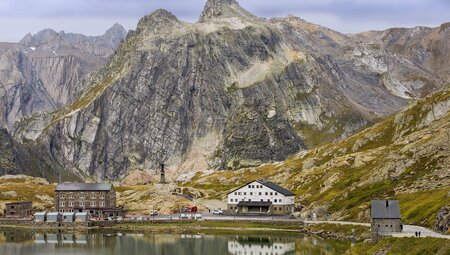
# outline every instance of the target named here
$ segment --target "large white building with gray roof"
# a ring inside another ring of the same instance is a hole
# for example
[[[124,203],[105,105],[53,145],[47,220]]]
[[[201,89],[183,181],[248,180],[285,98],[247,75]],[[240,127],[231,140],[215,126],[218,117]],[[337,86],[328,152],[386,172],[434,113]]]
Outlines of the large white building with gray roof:
[[[228,193],[227,200],[227,208],[229,213],[238,214],[258,214],[262,215],[275,214],[277,215],[290,214],[294,212],[295,198],[295,194],[292,192],[272,182],[264,180],[255,180]]]

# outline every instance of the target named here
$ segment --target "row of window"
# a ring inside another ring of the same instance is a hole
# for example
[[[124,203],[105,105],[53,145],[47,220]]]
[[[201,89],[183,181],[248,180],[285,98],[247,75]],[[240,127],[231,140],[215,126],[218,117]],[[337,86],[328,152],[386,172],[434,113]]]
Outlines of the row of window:
[[[75,199],[75,196],[71,195],[72,196],[67,196],[68,199]],[[90,199],[97,199],[97,197],[98,196],[90,196]],[[83,196],[79,196],[79,199],[84,199],[87,197]],[[101,199],[105,199],[105,196],[99,196],[98,198]],[[60,199],[65,199],[66,197],[64,196],[60,196]]]
[[[89,202],[91,203],[85,202],[79,202],[79,206],[83,207],[88,205],[89,203],[91,207],[94,207],[98,204],[94,201]],[[74,206],[74,202],[69,202],[67,203],[69,207],[73,207]],[[104,207],[105,206],[105,202],[101,201],[99,204],[100,207]],[[65,207],[66,203],[64,202],[60,202],[60,207]]]
[[[267,196],[270,195],[270,196],[274,195],[276,196],[279,194],[276,192],[265,192],[266,197]],[[234,192],[234,195],[247,195],[247,192]],[[259,195],[261,196],[263,192],[254,192],[255,195]],[[253,195],[253,192],[249,192],[249,195]]]
[[[281,199],[274,199],[274,203],[281,203],[284,201]],[[231,198],[230,201],[231,202],[240,202],[238,201],[240,200],[236,198],[236,199]],[[264,199],[260,199],[260,202],[264,202]],[[267,202],[271,202],[271,199],[267,199]],[[246,201],[251,202],[252,200],[252,199],[249,199]],[[242,199],[239,201],[245,201],[244,199]]]

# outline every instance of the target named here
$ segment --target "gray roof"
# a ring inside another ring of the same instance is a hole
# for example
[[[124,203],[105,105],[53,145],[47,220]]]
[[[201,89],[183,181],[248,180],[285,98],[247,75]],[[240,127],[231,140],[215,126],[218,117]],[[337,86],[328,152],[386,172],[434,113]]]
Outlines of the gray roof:
[[[272,182],[265,180],[256,180],[256,183],[257,182],[285,196],[294,196],[296,195],[292,192]],[[255,180],[244,185],[229,192],[226,194],[230,194],[254,182],[255,182]]]
[[[58,184],[55,190],[56,191],[107,191],[111,190],[112,186],[112,184],[108,183],[61,183],[59,184]]]
[[[268,187],[269,188],[285,196],[293,196],[296,195],[292,192],[272,182],[264,180],[258,180],[257,182]]]
[[[397,200],[373,200],[371,203],[371,217],[374,219],[399,219],[401,218],[400,213],[399,201]]]

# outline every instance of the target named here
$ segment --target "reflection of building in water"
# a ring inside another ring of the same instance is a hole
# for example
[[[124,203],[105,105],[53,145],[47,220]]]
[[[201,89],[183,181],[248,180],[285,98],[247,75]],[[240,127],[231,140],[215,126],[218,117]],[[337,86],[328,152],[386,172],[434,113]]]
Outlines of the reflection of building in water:
[[[228,241],[228,252],[232,254],[241,255],[264,255],[268,254],[273,255],[281,255],[296,251],[295,250],[295,242],[284,241],[281,239],[275,239],[264,237],[248,237],[244,238],[238,238],[235,240]]]
[[[34,240],[35,244],[54,244],[58,247],[72,247],[83,246],[87,247],[94,246],[101,246],[103,247],[114,248],[116,244],[116,235],[96,234],[54,234],[48,233],[50,234],[36,234]]]

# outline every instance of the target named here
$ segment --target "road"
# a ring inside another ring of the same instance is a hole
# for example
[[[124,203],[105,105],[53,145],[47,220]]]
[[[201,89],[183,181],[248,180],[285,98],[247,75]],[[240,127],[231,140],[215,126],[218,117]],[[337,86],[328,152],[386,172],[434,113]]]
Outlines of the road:
[[[303,222],[307,224],[319,224],[324,223],[328,224],[345,225],[353,225],[370,227],[370,223],[364,223],[345,221],[336,221],[302,220],[297,218],[293,219],[288,216],[254,216],[236,215],[238,216],[230,215],[217,215],[210,213],[199,213],[203,217],[200,219],[207,220],[215,220],[219,221],[221,220],[228,221],[232,220],[239,221],[282,221]],[[395,237],[414,237],[416,232],[421,231],[421,237],[428,237],[443,238],[450,239],[450,235],[443,235],[435,232],[424,227],[412,225],[404,225],[404,230],[400,233],[383,233],[383,235],[387,235]],[[175,214],[171,215],[159,215],[154,217],[144,216],[149,219],[157,221],[159,220],[163,221],[168,220],[177,220],[180,218],[180,214]]]
[[[415,232],[421,232],[421,237],[428,237],[441,238],[450,239],[450,235],[445,235],[438,233],[435,232],[424,227],[412,225],[404,225],[403,230],[401,233],[394,232],[390,232],[382,233],[382,235],[397,237],[415,237]],[[355,225],[366,226],[370,227],[370,223],[362,223],[343,221],[303,221],[307,224],[315,224],[326,223],[330,224],[351,225]]]

